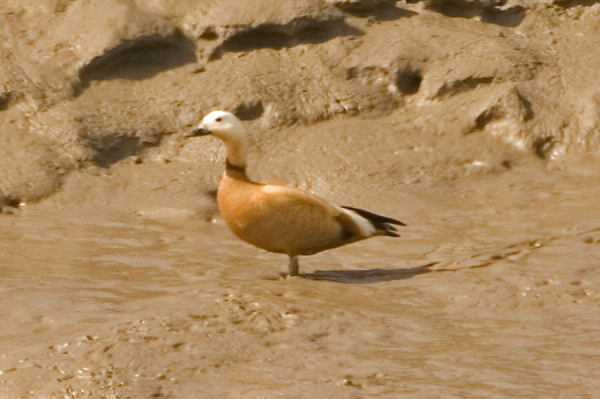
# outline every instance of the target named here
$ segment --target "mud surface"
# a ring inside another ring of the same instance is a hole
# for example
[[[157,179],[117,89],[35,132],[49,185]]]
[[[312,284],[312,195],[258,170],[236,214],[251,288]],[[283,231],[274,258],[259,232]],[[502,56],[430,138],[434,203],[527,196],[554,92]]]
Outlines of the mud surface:
[[[0,398],[263,398],[429,398],[600,397],[600,278],[599,95],[600,4],[592,2],[366,1],[138,1],[1,1],[0,6],[0,209]],[[361,207],[405,221],[401,239],[379,238],[300,259],[301,277],[281,279],[287,258],[259,250],[235,239],[220,219],[213,196],[223,167],[223,150],[216,139],[183,137],[208,112],[216,108],[232,110],[245,122],[254,143],[248,172],[255,180],[280,182],[305,189],[344,205]]]

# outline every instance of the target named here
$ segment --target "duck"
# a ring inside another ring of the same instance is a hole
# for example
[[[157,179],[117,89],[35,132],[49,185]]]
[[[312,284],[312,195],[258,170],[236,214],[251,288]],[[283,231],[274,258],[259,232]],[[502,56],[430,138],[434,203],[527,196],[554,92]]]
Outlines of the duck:
[[[400,237],[395,226],[406,226],[404,222],[351,206],[340,206],[300,189],[277,184],[253,182],[246,173],[249,138],[246,130],[241,121],[232,113],[220,110],[208,113],[199,125],[188,135],[197,137],[211,135],[221,140],[226,148],[225,170],[220,180],[217,191],[217,201],[219,213],[231,231],[242,240],[254,246],[273,253],[286,254],[289,258],[288,276],[299,276],[299,256],[311,255],[376,236]]]

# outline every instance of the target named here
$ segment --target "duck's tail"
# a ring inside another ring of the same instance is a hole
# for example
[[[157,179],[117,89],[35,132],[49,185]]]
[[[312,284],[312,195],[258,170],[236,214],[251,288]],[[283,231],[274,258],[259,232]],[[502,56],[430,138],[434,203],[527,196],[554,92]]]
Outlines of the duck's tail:
[[[373,213],[362,209],[346,206],[341,207],[354,212],[365,219],[371,223],[376,230],[378,234],[383,235],[394,237],[399,237],[395,225],[402,226],[406,226],[406,224],[402,222],[395,219]]]

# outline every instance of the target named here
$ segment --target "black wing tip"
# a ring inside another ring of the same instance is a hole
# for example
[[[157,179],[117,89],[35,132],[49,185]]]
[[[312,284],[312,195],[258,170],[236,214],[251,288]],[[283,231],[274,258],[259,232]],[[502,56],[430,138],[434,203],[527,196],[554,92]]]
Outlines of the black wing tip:
[[[383,224],[389,224],[393,225],[406,226],[406,224],[398,220],[385,216],[377,214],[358,208],[347,206],[342,206],[342,208],[347,209],[353,211],[357,213],[361,216],[371,221],[376,225]]]
[[[385,223],[379,223],[375,224],[376,229],[377,228],[381,231],[382,235],[384,235],[392,237],[400,237],[400,234],[398,234],[395,226],[391,224]]]
[[[379,223],[383,223],[391,225],[406,226],[406,224],[398,220],[383,216],[377,215],[375,215],[381,217],[376,219],[371,219]]]

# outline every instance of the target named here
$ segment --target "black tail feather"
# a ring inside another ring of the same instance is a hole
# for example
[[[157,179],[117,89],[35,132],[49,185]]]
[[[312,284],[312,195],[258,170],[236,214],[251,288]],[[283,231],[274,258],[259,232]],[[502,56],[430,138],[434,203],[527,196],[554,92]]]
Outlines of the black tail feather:
[[[406,224],[402,222],[395,219],[380,215],[358,208],[351,207],[347,206],[343,206],[341,207],[353,211],[357,213],[361,216],[375,223],[384,223],[398,225],[402,226],[406,226]]]
[[[402,222],[395,219],[373,213],[362,209],[346,206],[341,207],[355,212],[361,216],[368,220],[378,229],[384,232],[386,236],[399,237],[396,231],[397,231],[394,225],[405,226],[407,225]]]

